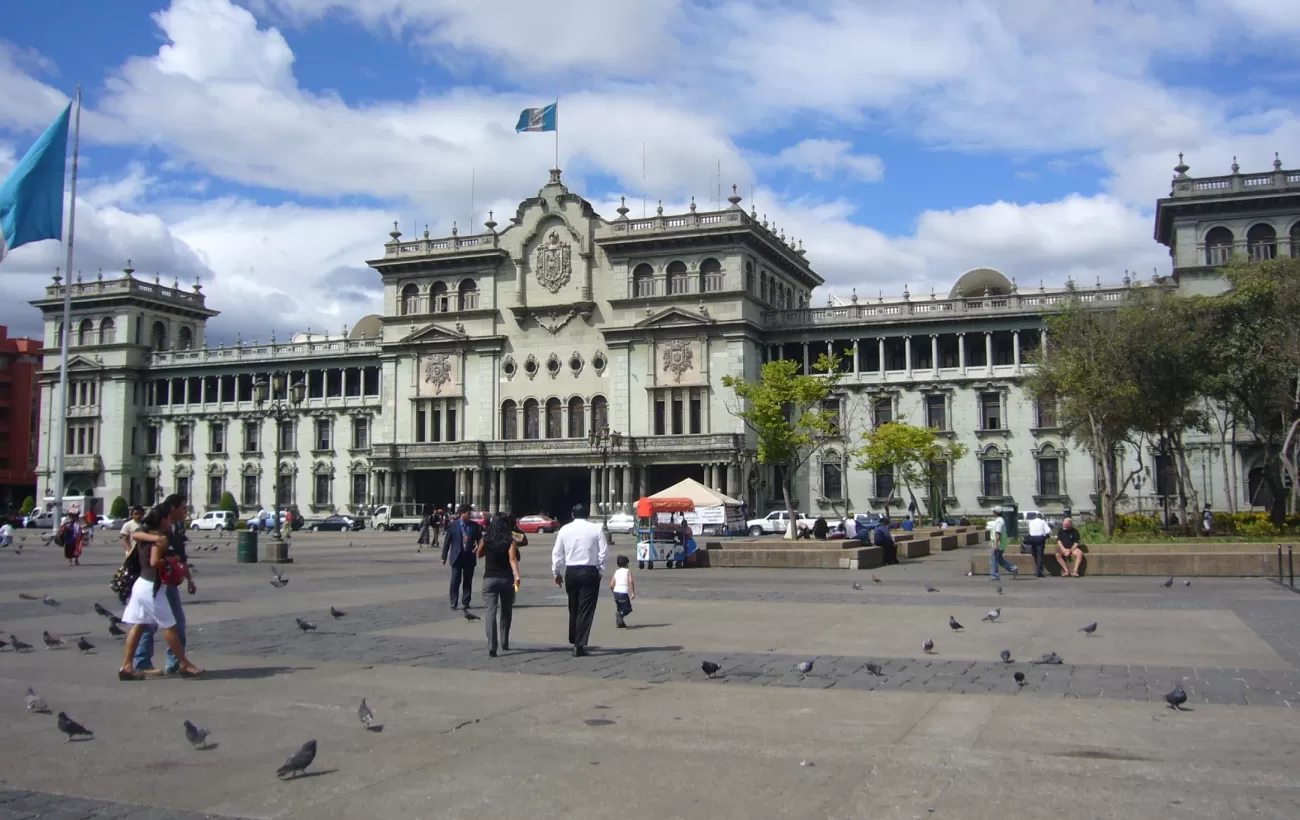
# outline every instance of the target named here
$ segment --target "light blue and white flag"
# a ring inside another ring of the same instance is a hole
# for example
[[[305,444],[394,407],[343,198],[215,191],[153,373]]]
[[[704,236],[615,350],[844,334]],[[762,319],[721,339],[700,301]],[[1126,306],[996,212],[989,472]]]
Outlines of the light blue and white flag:
[[[557,131],[558,119],[558,101],[545,107],[524,109],[520,114],[516,128],[516,132],[552,132]]]
[[[48,239],[62,240],[64,189],[69,121],[72,104],[67,107],[33,145],[0,187],[0,261],[11,250],[28,243]]]

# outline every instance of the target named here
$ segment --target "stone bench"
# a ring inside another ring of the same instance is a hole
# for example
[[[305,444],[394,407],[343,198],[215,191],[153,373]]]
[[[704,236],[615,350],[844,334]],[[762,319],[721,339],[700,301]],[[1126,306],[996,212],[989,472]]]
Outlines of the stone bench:
[[[881,566],[883,549],[876,547],[858,547],[850,549],[787,548],[783,549],[742,549],[728,548],[708,551],[708,565],[714,567],[749,568],[811,568],[834,569],[867,569]]]
[[[1213,552],[1197,551],[1175,552],[1146,549],[1141,551],[1121,552],[1095,552],[1086,554],[1080,570],[1080,575],[1123,576],[1234,577],[1269,577],[1277,574],[1276,551],[1227,551]],[[1019,553],[1018,549],[1005,553],[1006,558],[1024,574],[1033,575],[1033,556]],[[983,553],[971,556],[971,571],[978,575],[987,575],[989,571],[989,554]],[[1049,550],[1044,556],[1044,572],[1059,577],[1061,571],[1053,550]]]

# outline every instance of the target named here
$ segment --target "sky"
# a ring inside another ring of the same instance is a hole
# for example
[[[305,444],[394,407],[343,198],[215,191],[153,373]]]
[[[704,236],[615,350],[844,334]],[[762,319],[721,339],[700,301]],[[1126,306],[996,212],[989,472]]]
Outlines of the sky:
[[[1300,167],[1299,18],[1292,0],[662,0],[651,2],[483,0],[56,0],[7,4],[0,34],[0,174],[4,174],[83,86],[75,266],[83,278],[117,275],[130,259],[138,277],[202,284],[212,309],[209,342],[261,339],[307,329],[337,333],[380,306],[381,281],[364,262],[379,256],[395,220],[403,232],[478,233],[491,208],[500,223],[544,184],[556,150],[551,135],[513,133],[521,109],[560,100],[559,148],[565,183],[609,219],[624,195],[633,213],[684,210],[693,197],[703,210],[732,192],[803,245],[826,285],[813,297],[946,292],[964,270],[989,265],[1027,286],[1121,281],[1125,271],[1169,273],[1168,251],[1152,241],[1152,215],[1182,151],[1194,177],[1270,168],[1276,151],[1288,169]],[[37,299],[65,256],[58,242],[19,247],[0,266],[0,320],[13,335],[41,333]]]

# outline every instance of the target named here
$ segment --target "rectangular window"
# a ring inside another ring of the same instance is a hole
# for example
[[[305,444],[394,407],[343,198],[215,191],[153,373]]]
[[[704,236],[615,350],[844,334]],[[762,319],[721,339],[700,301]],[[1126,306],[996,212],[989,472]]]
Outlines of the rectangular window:
[[[832,455],[831,460],[822,461],[822,492],[826,499],[836,500],[843,498],[842,487],[842,471],[840,463]]]
[[[296,443],[296,423],[293,421],[285,421],[280,424],[279,431],[279,449],[283,452],[296,452],[297,448]]]
[[[1177,497],[1177,476],[1173,456],[1157,454],[1154,458],[1152,467],[1154,478],[1154,489],[1157,496],[1163,497],[1167,496],[1172,497]]]
[[[1039,486],[1039,494],[1045,496],[1060,496],[1060,460],[1056,458],[1043,458],[1038,460]]]
[[[258,504],[259,476],[253,474],[243,475],[243,482],[241,501],[244,506],[254,506]]]
[[[1055,401],[1048,399],[1039,399],[1036,404],[1037,427],[1042,428],[1054,428],[1058,426],[1057,418],[1056,405]]]
[[[276,487],[277,504],[282,508],[290,506],[293,502],[293,480],[291,476],[281,476],[277,482]]]
[[[314,497],[314,504],[320,506],[331,504],[331,492],[332,484],[331,477],[327,474],[318,474],[315,476]]]
[[[426,441],[426,411],[423,409],[417,409],[415,416],[415,442],[422,443]]]
[[[326,451],[332,449],[332,425],[330,419],[317,419],[315,423],[315,449],[319,451]]]
[[[672,398],[671,412],[672,434],[679,435],[683,433],[683,402],[679,391],[674,391]]]
[[[307,398],[322,398],[324,395],[324,371],[314,370],[307,372]]]
[[[876,471],[874,477],[875,493],[875,497],[879,499],[887,499],[892,497],[894,489],[894,476],[892,468],[886,468]]]
[[[243,452],[250,453],[255,453],[260,452],[260,423],[252,421],[245,421],[243,427],[244,437],[243,448]]]
[[[363,371],[363,392],[365,396],[378,396],[380,392],[380,371],[379,367],[366,367]]]
[[[892,398],[886,397],[876,399],[873,403],[873,420],[874,426],[878,428],[893,421],[893,402]]]
[[[224,480],[222,476],[210,476],[208,482],[208,506],[215,507],[220,503],[221,497],[224,491]]]
[[[655,396],[654,409],[654,435],[664,435],[666,431],[666,425],[665,420],[666,410],[664,396],[661,394]]]
[[[981,429],[990,431],[1003,429],[1001,406],[1001,394],[996,392],[981,393],[979,398],[981,413]]]
[[[926,426],[938,430],[947,430],[946,407],[946,397],[942,395],[930,395],[925,397]]]
[[[700,434],[702,431],[702,398],[699,391],[692,391],[690,396],[689,415],[689,432],[692,434]]]
[[[159,447],[160,431],[158,425],[150,425],[146,427],[146,454],[151,455],[157,455],[159,452]]]
[[[368,474],[364,473],[352,474],[351,491],[351,504],[355,507],[361,507],[365,505],[367,501],[368,491]]]
[[[997,498],[1004,496],[1003,470],[1003,461],[999,459],[987,459],[982,462],[982,478],[983,496]]]
[[[446,426],[446,441],[457,441],[457,412],[455,408],[448,407],[446,414],[447,421]]]
[[[927,489],[927,495],[932,497],[932,494],[937,493],[942,497],[946,497],[948,493],[948,464],[945,462],[934,462],[930,464],[931,483],[931,487]]]
[[[821,410],[831,424],[830,435],[840,435],[840,403],[839,399],[828,399],[821,402]],[[831,498],[838,498],[841,496],[827,496]]]
[[[365,418],[358,418],[353,420],[353,449],[368,449],[370,446],[369,433],[369,419]]]
[[[223,422],[214,422],[210,424],[210,453],[217,454],[226,452],[225,434],[226,430]]]
[[[189,476],[176,476],[175,483],[176,493],[189,501],[191,499],[190,484],[191,480]]]
[[[189,424],[181,424],[176,426],[176,452],[180,454],[188,455],[193,453],[192,444],[192,437],[191,433],[192,429]]]

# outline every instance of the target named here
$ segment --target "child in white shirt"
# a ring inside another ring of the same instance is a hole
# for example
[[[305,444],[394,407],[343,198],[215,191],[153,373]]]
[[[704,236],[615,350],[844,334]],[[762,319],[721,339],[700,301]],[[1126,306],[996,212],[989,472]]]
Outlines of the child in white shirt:
[[[610,583],[610,589],[614,596],[616,604],[616,628],[626,628],[625,617],[632,612],[631,600],[635,599],[636,595],[634,579],[630,570],[628,557],[620,555],[616,561],[618,567],[612,577]]]

